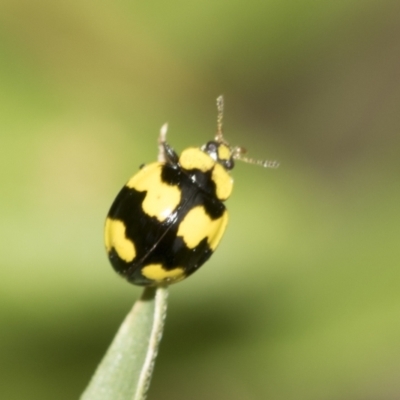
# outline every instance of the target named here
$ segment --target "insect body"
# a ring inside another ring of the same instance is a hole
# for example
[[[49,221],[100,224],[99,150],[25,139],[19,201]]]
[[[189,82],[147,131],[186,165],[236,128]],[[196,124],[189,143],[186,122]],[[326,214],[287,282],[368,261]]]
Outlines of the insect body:
[[[175,283],[194,273],[200,266],[208,260],[218,245],[227,225],[228,217],[224,202],[232,193],[233,181],[229,173],[233,167],[235,157],[248,162],[262,163],[241,157],[242,149],[230,147],[222,138],[222,96],[217,101],[219,113],[217,137],[200,148],[187,148],[179,157],[175,152],[164,140],[161,144],[165,161],[152,163],[143,167],[126,184],[115,199],[107,216],[105,227],[105,245],[111,263],[116,272],[123,276],[131,283],[143,286],[152,286]],[[264,162],[263,166],[273,166],[269,162]]]

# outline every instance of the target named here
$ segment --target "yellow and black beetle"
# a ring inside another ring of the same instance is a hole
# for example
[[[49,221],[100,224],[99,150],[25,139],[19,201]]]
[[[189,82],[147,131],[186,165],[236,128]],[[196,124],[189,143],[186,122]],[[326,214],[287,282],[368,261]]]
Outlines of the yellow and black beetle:
[[[165,141],[166,125],[162,128],[160,138],[161,160],[144,166],[123,187],[112,204],[105,223],[105,245],[111,263],[116,272],[124,277],[131,283],[143,286],[154,286],[175,283],[189,276],[208,260],[218,245],[228,223],[228,215],[224,202],[232,193],[233,181],[229,173],[234,166],[234,160],[238,159],[266,167],[276,167],[276,162],[257,161],[243,157],[244,149],[239,147],[232,147],[224,140],[222,132],[223,99],[221,95],[217,100],[218,114],[218,127],[216,137],[200,148],[193,147],[185,149],[179,157]]]

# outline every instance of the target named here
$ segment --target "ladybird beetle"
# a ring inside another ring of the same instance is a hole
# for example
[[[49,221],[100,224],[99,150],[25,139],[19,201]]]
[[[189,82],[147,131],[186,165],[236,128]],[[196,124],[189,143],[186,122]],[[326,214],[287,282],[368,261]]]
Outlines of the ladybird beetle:
[[[165,141],[166,125],[162,127],[159,141],[160,149],[159,161],[144,166],[123,187],[112,204],[105,223],[105,244],[109,259],[116,272],[135,285],[148,286],[166,285],[180,281],[193,273],[208,260],[217,247],[225,230],[228,220],[228,215],[224,202],[232,193],[233,181],[229,173],[234,166],[235,159],[267,167],[277,167],[276,162],[259,161],[243,157],[245,150],[240,147],[231,147],[224,139],[222,133],[223,99],[221,95],[217,100],[218,115],[217,132],[215,138],[200,148],[192,147],[185,149],[179,157]]]

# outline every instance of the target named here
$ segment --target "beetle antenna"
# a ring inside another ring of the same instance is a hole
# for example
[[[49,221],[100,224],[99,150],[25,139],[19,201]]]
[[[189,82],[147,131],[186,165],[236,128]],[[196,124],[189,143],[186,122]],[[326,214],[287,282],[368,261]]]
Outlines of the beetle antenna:
[[[223,118],[224,104],[224,100],[222,95],[220,95],[217,99],[216,101],[217,105],[217,113],[218,111],[217,120],[217,132],[215,138],[216,141],[222,143],[220,142],[224,142],[222,130],[223,124]]]
[[[223,136],[223,122],[224,102],[223,95],[221,95],[216,99],[218,113],[217,118],[217,130],[215,138],[216,142],[224,144],[231,150],[233,159],[235,159],[251,164],[260,166],[266,168],[276,168],[279,166],[279,162],[274,160],[258,160],[244,156],[247,151],[245,148],[237,146],[238,147],[231,147],[225,140]]]
[[[245,148],[241,147],[234,147],[232,151],[232,156],[233,158],[243,162],[259,166],[266,168],[276,168],[279,166],[279,162],[275,160],[259,160],[251,158],[244,156],[244,155],[247,151]]]
[[[247,163],[260,166],[266,168],[272,168],[274,169],[279,167],[279,162],[275,160],[256,160],[252,158],[244,157],[240,157],[239,160]]]

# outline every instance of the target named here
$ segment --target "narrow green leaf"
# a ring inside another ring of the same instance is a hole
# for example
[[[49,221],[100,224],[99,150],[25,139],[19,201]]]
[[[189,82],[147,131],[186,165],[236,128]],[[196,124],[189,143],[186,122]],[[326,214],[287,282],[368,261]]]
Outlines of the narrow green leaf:
[[[136,303],[122,324],[113,341],[82,396],[80,400],[144,400],[149,386],[156,356],[161,338],[166,314],[168,291],[167,287],[145,288],[142,296]]]

